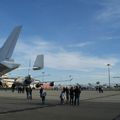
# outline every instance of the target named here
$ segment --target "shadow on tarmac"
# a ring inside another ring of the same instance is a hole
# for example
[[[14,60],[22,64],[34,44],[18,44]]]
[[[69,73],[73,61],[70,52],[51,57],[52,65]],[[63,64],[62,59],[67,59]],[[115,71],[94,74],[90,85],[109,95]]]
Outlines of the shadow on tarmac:
[[[31,110],[35,110],[48,107],[54,107],[58,105],[59,105],[61,104],[56,104],[52,105],[54,104],[48,104],[44,105],[42,104],[38,104],[42,106],[36,107],[25,108],[21,109],[11,110],[0,112],[0,114],[6,114],[13,113],[26,111]]]

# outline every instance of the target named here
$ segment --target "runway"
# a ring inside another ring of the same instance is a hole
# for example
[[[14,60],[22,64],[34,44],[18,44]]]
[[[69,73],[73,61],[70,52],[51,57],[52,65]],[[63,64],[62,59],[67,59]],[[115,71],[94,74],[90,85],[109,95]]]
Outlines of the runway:
[[[41,100],[39,96],[39,91],[35,90],[34,92],[33,90],[33,100],[29,101],[26,98],[26,94],[24,93],[18,94],[16,90],[13,94],[11,91],[0,91],[0,120],[31,120],[35,119],[54,120],[75,120],[73,119],[80,120],[120,120],[120,91],[104,91],[104,93],[99,94],[98,92],[94,91],[82,91],[80,100],[80,104],[79,106],[75,106],[67,104],[62,105],[58,104],[60,103],[59,97],[60,91],[47,91],[47,93],[46,104],[44,105],[41,104]]]

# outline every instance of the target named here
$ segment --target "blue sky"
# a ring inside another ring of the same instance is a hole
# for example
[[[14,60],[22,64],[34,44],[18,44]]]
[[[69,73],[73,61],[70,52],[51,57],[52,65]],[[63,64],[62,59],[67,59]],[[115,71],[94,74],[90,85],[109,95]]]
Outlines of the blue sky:
[[[31,71],[31,75],[41,75],[43,71],[47,74],[51,75],[44,78],[47,80],[61,80],[68,79],[70,74],[74,78],[72,82],[73,83],[87,84],[88,83],[96,83],[96,81],[100,81],[102,83],[108,83],[107,67],[106,64],[111,64],[111,83],[119,82],[119,79],[112,78],[112,76],[120,76],[120,61],[119,63],[120,55],[120,33],[119,35],[120,27],[120,0],[33,0],[0,0],[0,38],[1,46],[12,29],[17,25],[21,25],[23,26],[21,34],[12,57],[17,62],[21,64],[21,67],[28,66],[29,58],[33,62],[37,54],[44,54],[45,58],[45,66],[43,70],[36,72]],[[23,74],[23,75],[27,74],[27,71],[14,71],[11,73]]]

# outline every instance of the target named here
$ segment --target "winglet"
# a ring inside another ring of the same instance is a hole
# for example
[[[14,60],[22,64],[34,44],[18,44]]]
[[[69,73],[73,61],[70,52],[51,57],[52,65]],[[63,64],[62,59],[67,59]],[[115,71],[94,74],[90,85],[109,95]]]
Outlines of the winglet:
[[[44,55],[37,55],[36,59],[33,66],[33,70],[38,70],[43,69],[44,65]]]

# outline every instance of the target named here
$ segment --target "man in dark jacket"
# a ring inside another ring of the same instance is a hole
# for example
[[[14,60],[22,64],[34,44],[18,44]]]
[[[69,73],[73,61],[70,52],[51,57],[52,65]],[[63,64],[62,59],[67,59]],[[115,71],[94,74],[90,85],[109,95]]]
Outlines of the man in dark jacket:
[[[79,88],[77,85],[74,90],[75,97],[74,101],[74,105],[77,105],[75,104],[79,105],[80,97],[81,89],[80,85]]]

